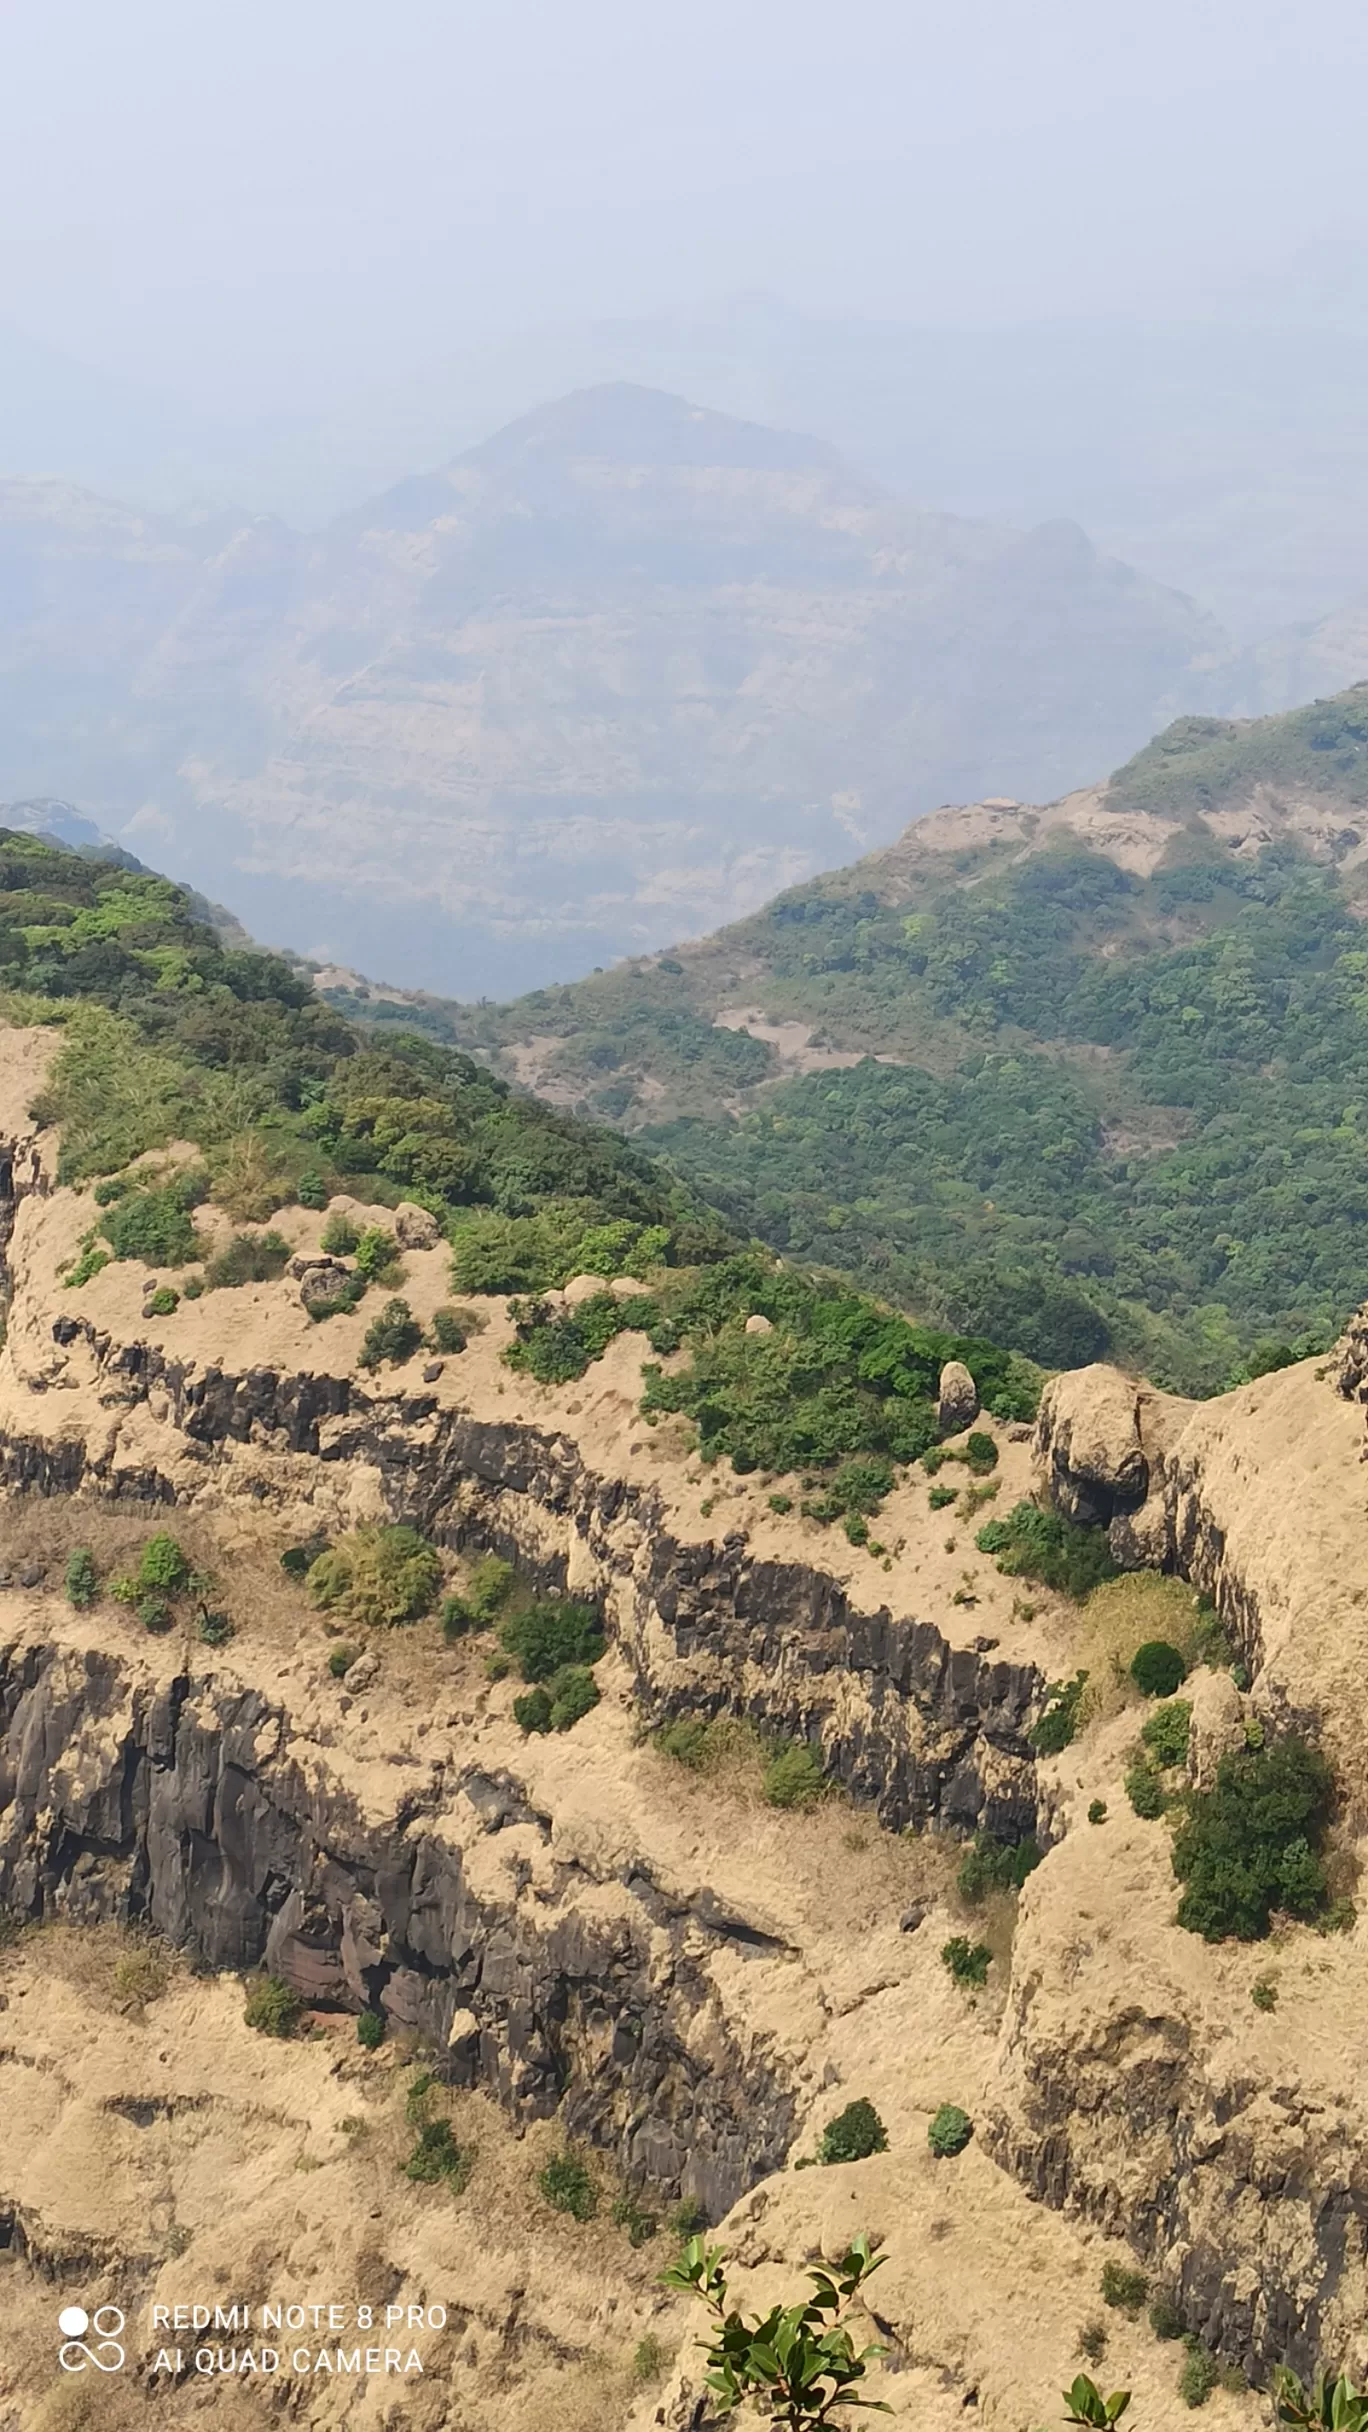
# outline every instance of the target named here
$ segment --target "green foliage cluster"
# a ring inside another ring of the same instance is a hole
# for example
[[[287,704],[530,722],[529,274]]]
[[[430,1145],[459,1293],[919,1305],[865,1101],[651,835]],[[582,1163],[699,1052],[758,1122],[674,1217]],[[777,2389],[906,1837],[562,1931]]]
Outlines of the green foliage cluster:
[[[989,1521],[977,1532],[976,1543],[980,1551],[997,1556],[1000,1572],[1037,1581],[1081,1601],[1094,1587],[1117,1574],[1105,1529],[1075,1523],[1056,1511],[1022,1500],[1006,1516]]]
[[[436,1550],[413,1527],[368,1524],[344,1536],[337,1545],[318,1555],[308,1570],[306,1583],[314,1604],[362,1627],[390,1627],[417,1620],[432,1609],[441,1580],[441,1562]]]
[[[560,1667],[546,1679],[513,1700],[514,1719],[525,1733],[537,1735],[567,1731],[600,1702],[601,1693],[592,1671],[584,1664],[567,1664]]]
[[[980,1830],[958,1869],[957,1888],[960,1898],[968,1905],[975,1906],[992,1892],[1020,1889],[1029,1875],[1041,1862],[1043,1854],[1034,1836],[1027,1836],[1015,1843],[1002,1842],[987,1832]]]
[[[767,1804],[780,1809],[805,1810],[817,1805],[825,1796],[829,1787],[818,1752],[806,1743],[797,1742],[780,1745],[770,1756],[762,1777],[762,1794]]]
[[[982,1943],[972,1943],[967,1936],[955,1936],[948,1939],[941,1949],[941,1960],[957,1985],[968,1987],[981,1987],[986,1984],[987,1972],[992,1956],[991,1947]]]
[[[99,1585],[97,1569],[92,1553],[87,1548],[73,1550],[68,1559],[65,1574],[65,1587],[68,1600],[75,1610],[86,1610],[96,1602],[99,1594]]]
[[[1082,1699],[1088,1676],[1086,1669],[1081,1669],[1066,1682],[1051,1684],[1045,1709],[1030,1735],[1033,1745],[1042,1755],[1056,1755],[1073,1742],[1078,1730]]]
[[[390,1299],[368,1327],[358,1357],[358,1365],[372,1370],[386,1361],[395,1366],[411,1358],[423,1343],[423,1331],[406,1300],[397,1296]]]
[[[1138,2268],[1109,2261],[1103,2267],[1100,2286],[1103,2299],[1106,2304],[1133,2317],[1137,2315],[1148,2294],[1148,2276]]]
[[[204,1196],[206,1177],[194,1171],[157,1186],[135,1190],[107,1206],[99,1224],[116,1259],[141,1259],[151,1266],[181,1267],[199,1255],[203,1247],[190,1211]]]
[[[245,1232],[238,1235],[206,1264],[204,1280],[208,1289],[233,1288],[251,1283],[275,1280],[283,1273],[291,1255],[289,1244],[279,1232],[273,1229],[260,1233]]]
[[[1133,1812],[1143,1820],[1156,1820],[1164,1814],[1169,1802],[1161,1771],[1146,1757],[1138,1751],[1124,1775],[1123,1785]]]
[[[1212,1789],[1188,1793],[1173,1844],[1173,1871],[1184,1888],[1177,1911],[1178,1923],[1213,1942],[1232,1936],[1250,1941],[1267,1935],[1274,1908],[1303,1919],[1315,1916],[1327,1907],[1327,1884],[1320,1853],[1334,1798],[1333,1774],[1321,1753],[1291,1733],[1261,1747],[1230,1751],[1220,1761]]]
[[[598,2213],[599,2189],[583,2159],[569,2148],[551,2157],[536,2175],[536,2185],[545,2202],[554,2210],[565,2213],[581,2223],[589,2221]]]
[[[363,2050],[375,2050],[384,2042],[387,2030],[387,2023],[383,2012],[368,2008],[359,2013],[356,2024],[357,2042]]]
[[[474,2160],[474,2148],[461,2146],[455,2139],[450,2122],[442,2117],[423,2122],[420,2127],[417,2142],[404,2167],[405,2176],[418,2184],[445,2185],[452,2194],[459,2194],[469,2182]]]
[[[857,2161],[887,2150],[888,2140],[885,2126],[874,2105],[866,2098],[856,2098],[828,2122],[819,2139],[816,2158],[819,2164],[826,2165]]]
[[[511,1613],[501,1626],[499,1637],[504,1651],[514,1660],[524,1683],[548,1683],[564,1667],[593,1666],[603,1654],[605,1643],[598,1607],[569,1599],[537,1598]]]
[[[938,2158],[953,2157],[963,2150],[972,2137],[973,2125],[971,2117],[958,2106],[948,2102],[940,2104],[928,2127],[928,2143],[933,2154]]]
[[[843,2320],[846,2308],[879,2265],[867,2238],[860,2237],[830,2272],[824,2267],[809,2271],[814,2291],[808,2302],[774,2308],[766,2315],[749,2321],[729,2305],[724,2251],[692,2238],[676,2266],[661,2274],[664,2285],[702,2299],[712,2319],[712,2336],[706,2343],[706,2385],[724,2416],[749,2402],[787,2432],[829,2432],[835,2409],[850,2407],[889,2413],[887,2404],[854,2396],[870,2362],[885,2352],[876,2346],[857,2351]]]
[[[1157,1707],[1142,1726],[1141,1739],[1156,1764],[1163,1768],[1174,1767],[1186,1761],[1190,1737],[1192,1708],[1188,1700],[1175,1699]]]
[[[285,2040],[294,2035],[302,2013],[302,2003],[286,1982],[279,1976],[268,1974],[257,1980],[249,1992],[244,2011],[244,2018],[248,2026],[267,2036]]]
[[[203,1595],[212,1582],[196,1571],[181,1542],[168,1532],[158,1532],[145,1542],[135,1572],[110,1579],[109,1594],[119,1603],[134,1608],[149,1634],[163,1635],[174,1626],[178,1602],[189,1594]],[[233,1632],[226,1616],[212,1616],[201,1606],[201,1637],[205,1618],[223,1627],[211,1633],[206,1643],[220,1643]]]
[[[1166,1640],[1147,1641],[1138,1648],[1129,1667],[1132,1678],[1144,1696],[1170,1698],[1186,1679],[1187,1669],[1185,1660],[1179,1649]]]
[[[1178,2394],[1188,2408],[1197,2408],[1204,2405],[1217,2385],[1220,2376],[1218,2363],[1212,2353],[1195,2338],[1189,2338],[1186,2343],[1186,2356],[1178,2380]]]

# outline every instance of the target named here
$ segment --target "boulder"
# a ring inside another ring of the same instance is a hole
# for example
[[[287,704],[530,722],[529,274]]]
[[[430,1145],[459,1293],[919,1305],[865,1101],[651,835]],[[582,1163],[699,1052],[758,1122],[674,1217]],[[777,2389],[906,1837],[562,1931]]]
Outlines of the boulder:
[[[747,1335],[766,1336],[773,1332],[773,1322],[762,1313],[753,1313],[745,1320],[745,1331]]]
[[[371,1686],[378,1676],[380,1669],[379,1656],[373,1652],[367,1652],[358,1657],[343,1676],[348,1693],[359,1692]]]
[[[441,1229],[436,1218],[427,1210],[411,1202],[400,1202],[394,1211],[393,1222],[395,1237],[402,1248],[416,1251],[436,1247],[441,1238]]]
[[[969,1426],[978,1414],[979,1402],[976,1384],[968,1367],[961,1361],[952,1359],[944,1364],[940,1373],[939,1388],[938,1422],[942,1435],[952,1435]]]
[[[300,1257],[291,1262],[290,1274],[299,1282],[301,1302],[307,1307],[311,1303],[334,1299],[351,1278],[351,1270],[342,1262],[330,1257],[321,1256],[316,1258]]]
[[[572,1278],[564,1287],[561,1296],[562,1305],[571,1307],[609,1291],[610,1287],[607,1279],[601,1276],[585,1273]]]
[[[622,1276],[612,1280],[609,1289],[615,1298],[622,1300],[651,1295],[651,1286],[637,1278],[629,1276]]]
[[[1149,1490],[1149,1465],[1141,1433],[1141,1393],[1134,1380],[1106,1363],[1095,1363],[1052,1379],[1042,1398],[1036,1433],[1036,1455],[1046,1468],[1051,1498],[1068,1517],[1086,1523],[1109,1523],[1117,1514],[1138,1511]]]

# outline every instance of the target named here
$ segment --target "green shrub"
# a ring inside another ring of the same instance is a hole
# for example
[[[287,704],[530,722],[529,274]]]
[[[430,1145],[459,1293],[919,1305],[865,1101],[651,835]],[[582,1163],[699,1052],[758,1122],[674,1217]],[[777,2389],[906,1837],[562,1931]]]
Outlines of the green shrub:
[[[1079,2353],[1094,2364],[1100,2362],[1106,2350],[1108,2337],[1106,2325],[1101,2320],[1094,2320],[1082,2326],[1079,2331],[1077,2344]]]
[[[539,1601],[506,1618],[499,1632],[502,1648],[517,1664],[524,1683],[547,1682],[566,1665],[589,1666],[599,1661],[605,1647],[598,1610],[591,1605],[569,1601]]]
[[[302,2014],[302,2002],[281,1977],[268,1974],[258,1980],[249,1993],[244,2012],[245,2023],[260,2033],[282,2039],[293,2036]]]
[[[989,1945],[972,1942],[965,1936],[953,1936],[942,1946],[941,1958],[956,1984],[965,1987],[983,1987],[986,1983],[988,1968],[992,1955]]]
[[[1001,1573],[1039,1581],[1081,1602],[1097,1584],[1118,1574],[1105,1530],[1072,1522],[1059,1513],[1022,1500],[1006,1516],[988,1521],[975,1537],[979,1551],[996,1555]]]
[[[386,1282],[396,1259],[397,1245],[392,1235],[379,1227],[372,1226],[363,1230],[356,1243],[355,1254],[357,1272],[367,1282]]]
[[[411,1526],[368,1524],[347,1535],[312,1564],[306,1577],[309,1593],[318,1608],[336,1611],[360,1627],[391,1627],[418,1619],[431,1610],[441,1581],[441,1562],[436,1550]]]
[[[673,2235],[682,2240],[687,2240],[701,2232],[708,2224],[707,2212],[697,2198],[683,2198],[667,2217],[667,2226]]]
[[[820,1757],[807,1743],[793,1743],[777,1750],[766,1766],[762,1781],[762,1794],[767,1804],[782,1809],[807,1809],[824,1797],[828,1788]]]
[[[77,1289],[89,1281],[112,1261],[113,1253],[93,1243],[87,1243],[76,1261],[62,1278],[64,1289]]]
[[[192,1274],[184,1283],[181,1290],[181,1298],[194,1302],[204,1295],[205,1285],[202,1276]]]
[[[476,1563],[472,1571],[468,1592],[470,1606],[480,1626],[487,1627],[493,1622],[506,1603],[516,1583],[516,1574],[513,1564],[497,1554],[488,1554]]]
[[[291,1256],[290,1246],[281,1234],[273,1229],[262,1233],[243,1233],[234,1238],[221,1252],[209,1260],[205,1268],[205,1282],[208,1289],[236,1288],[251,1283],[275,1280],[283,1274]]]
[[[1149,2325],[1155,2336],[1162,2341],[1173,2341],[1186,2335],[1184,2317],[1171,2294],[1161,2290],[1152,2301],[1148,2311]]]
[[[952,2157],[962,2151],[972,2137],[973,2125],[970,2116],[954,2104],[942,2103],[931,2120],[928,2130],[928,2143],[934,2155],[940,2158]]]
[[[477,1617],[465,1598],[452,1594],[443,1599],[439,1615],[443,1639],[448,1644],[452,1644],[479,1627]]]
[[[1177,1699],[1159,1706],[1142,1726],[1141,1739],[1156,1763],[1165,1768],[1176,1766],[1187,1761],[1192,1711],[1190,1702]]]
[[[632,2369],[634,2381],[644,2386],[660,2380],[666,2371],[670,2357],[670,2352],[657,2334],[647,2333],[638,2343],[634,2353]]]
[[[68,1600],[76,1610],[86,1610],[96,1602],[99,1594],[98,1574],[92,1553],[87,1549],[81,1548],[73,1551],[68,1559],[65,1574],[65,1587]]]
[[[1171,1698],[1187,1677],[1187,1667],[1181,1652],[1168,1641],[1152,1640],[1144,1643],[1136,1652],[1129,1666],[1131,1677],[1145,1696]]]
[[[151,1266],[180,1267],[200,1255],[203,1247],[189,1212],[194,1200],[187,1197],[183,1179],[166,1185],[134,1192],[105,1209],[100,1226],[117,1259],[141,1259]]]
[[[324,1323],[338,1315],[351,1315],[366,1294],[365,1280],[351,1275],[330,1295],[310,1297],[304,1304],[307,1315],[312,1323]]]
[[[406,1300],[396,1296],[389,1300],[367,1329],[358,1357],[358,1365],[373,1370],[384,1361],[396,1365],[410,1359],[423,1343],[423,1331]]]
[[[1040,1864],[1043,1854],[1033,1836],[1027,1836],[1017,1843],[1003,1843],[987,1832],[980,1831],[962,1862],[957,1875],[957,1888],[960,1898],[968,1905],[975,1905],[991,1892],[1020,1889],[1031,1872]]]
[[[1291,1734],[1260,1749],[1230,1751],[1220,1760],[1213,1788],[1189,1793],[1173,1845],[1173,1871],[1185,1888],[1177,1910],[1178,1923],[1208,1940],[1261,1938],[1268,1933],[1273,1909],[1310,1919],[1326,1907],[1327,1886],[1319,1854],[1333,1799],[1333,1776],[1323,1755]]]
[[[958,1489],[952,1486],[933,1486],[929,1493],[929,1506],[933,1511],[946,1508],[955,1503],[958,1497]]]
[[[598,2211],[599,2191],[583,2161],[572,2151],[568,2149],[551,2158],[537,2174],[536,2183],[541,2196],[553,2209],[568,2214],[581,2223],[591,2220]]]
[[[180,1294],[170,1286],[160,1286],[150,1295],[145,1306],[145,1315],[162,1317],[172,1315],[180,1304]]]
[[[311,1211],[319,1211],[327,1206],[329,1195],[327,1185],[323,1177],[315,1171],[306,1171],[299,1178],[296,1188],[296,1199],[300,1205]]]
[[[467,1346],[467,1334],[455,1309],[444,1306],[435,1310],[431,1323],[432,1342],[436,1350],[447,1355],[460,1354]]]
[[[1186,2341],[1187,2354],[1178,2380],[1178,2394],[1186,2406],[1194,2409],[1204,2405],[1216,2386],[1219,2378],[1219,2368],[1215,2357],[1194,2337]]]
[[[1161,1775],[1143,1756],[1138,1755],[1124,1776],[1124,1788],[1133,1812],[1143,1820],[1155,1820],[1164,1814],[1168,1801]]]
[[[170,1606],[164,1598],[154,1595],[146,1595],[140,1598],[137,1607],[138,1617],[149,1634],[164,1635],[174,1627],[174,1615]]]
[[[421,2127],[415,2147],[404,2167],[405,2175],[413,2182],[430,2185],[445,2184],[452,2193],[460,2193],[468,2183],[474,2159],[473,2149],[460,2146],[455,2140],[450,2123],[443,2118],[425,2122]]]
[[[288,1577],[299,1582],[303,1581],[312,1565],[322,1553],[328,1550],[326,1537],[320,1532],[305,1542],[287,1548],[280,1557],[281,1567]]]
[[[696,1715],[686,1715],[669,1722],[654,1735],[654,1744],[658,1751],[694,1771],[702,1772],[706,1769],[712,1746],[712,1728],[707,1718]]]
[[[361,1650],[353,1645],[345,1642],[336,1646],[331,1650],[327,1659],[327,1668],[332,1677],[340,1679],[357,1659]]]
[[[215,1647],[225,1645],[235,1636],[234,1624],[227,1614],[202,1605],[196,1626],[198,1639],[203,1643]]]
[[[963,1448],[965,1461],[975,1474],[986,1474],[996,1466],[998,1459],[998,1447],[994,1438],[986,1432],[976,1430],[969,1435]]]
[[[382,2012],[368,2008],[358,2015],[356,2023],[357,2042],[363,2049],[374,2050],[384,2042],[387,2030],[387,2020]]]
[[[767,1499],[769,1509],[782,1517],[793,1510],[793,1498],[785,1492],[770,1493]]]
[[[136,1585],[142,1591],[176,1594],[186,1590],[194,1576],[193,1565],[177,1539],[169,1533],[161,1532],[149,1539],[143,1547],[136,1576]]]
[[[558,1670],[545,1685],[538,1684],[513,1701],[514,1718],[526,1734],[539,1734],[568,1730],[600,1701],[601,1694],[592,1672],[587,1667],[570,1665]]]
[[[1149,2286],[1148,2277],[1142,2270],[1108,2260],[1104,2265],[1101,2276],[1101,2293],[1105,2303],[1135,2317],[1145,2301]]]
[[[1080,1670],[1070,1681],[1051,1685],[1047,1693],[1047,1706],[1030,1734],[1031,1742],[1040,1754],[1057,1755],[1075,1739],[1079,1722],[1082,1696],[1088,1677],[1086,1670]]]
[[[1087,1812],[1087,1821],[1093,1825],[1099,1825],[1106,1821],[1108,1813],[1108,1806],[1106,1800],[1095,1798],[1090,1802]]]
[[[350,1256],[356,1251],[360,1237],[359,1229],[351,1216],[340,1209],[329,1214],[321,1233],[321,1247],[326,1254],[340,1258]]]
[[[886,2129],[875,2107],[865,2098],[857,2098],[830,2120],[821,2135],[817,2149],[817,2161],[825,2165],[857,2161],[887,2150],[888,2141]]]
[[[1266,2013],[1276,2009],[1278,1998],[1277,1986],[1273,1980],[1267,1977],[1257,1979],[1251,1989],[1251,2000],[1256,2009]]]
[[[642,2208],[633,2195],[625,2191],[614,2200],[611,2215],[614,2224],[627,2230],[629,2245],[635,2249],[647,2244],[657,2234],[658,2220],[656,2215]]]
[[[410,2126],[419,2126],[427,2119],[431,2111],[433,2094],[438,2082],[434,2071],[419,2069],[410,2081],[405,2092],[405,2118]]]

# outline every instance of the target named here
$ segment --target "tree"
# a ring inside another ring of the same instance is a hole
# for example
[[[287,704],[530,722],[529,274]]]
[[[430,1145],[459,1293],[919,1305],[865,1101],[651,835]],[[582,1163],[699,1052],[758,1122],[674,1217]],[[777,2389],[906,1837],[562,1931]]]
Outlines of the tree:
[[[892,2412],[884,2403],[854,2394],[871,2360],[885,2352],[875,2345],[857,2351],[842,2319],[847,2305],[885,2258],[872,2256],[867,2237],[858,2237],[833,2271],[813,2270],[814,2294],[808,2302],[777,2308],[751,2321],[729,2306],[724,2250],[691,2237],[677,2265],[660,2275],[664,2285],[701,2298],[713,2319],[713,2336],[703,2343],[709,2368],[705,2383],[727,2413],[749,2397],[767,2414],[773,2432],[824,2432],[836,2422],[835,2409]]]

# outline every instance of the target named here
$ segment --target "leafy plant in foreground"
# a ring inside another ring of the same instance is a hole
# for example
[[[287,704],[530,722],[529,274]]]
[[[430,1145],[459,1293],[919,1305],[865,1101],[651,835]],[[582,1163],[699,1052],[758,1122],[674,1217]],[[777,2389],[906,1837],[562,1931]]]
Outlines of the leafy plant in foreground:
[[[1068,2409],[1066,2420],[1069,2424],[1087,2427],[1089,2432],[1112,2432],[1112,2428],[1129,2407],[1131,2394],[1128,2390],[1115,2392],[1105,2397],[1088,2375],[1079,2375],[1063,2395]]]
[[[1274,2378],[1274,2405],[1276,2421],[1298,2432],[1364,2432],[1368,2422],[1368,2392],[1357,2390],[1346,2373],[1325,2372],[1305,2386],[1288,2368],[1281,2368]]]
[[[833,2270],[813,2269],[811,2298],[750,2319],[729,2305],[725,2250],[693,2237],[676,2265],[661,2275],[663,2285],[699,2298],[712,2316],[712,2334],[704,2343],[707,2364],[706,2385],[726,2414],[750,2399],[768,2413],[771,2424],[785,2432],[821,2432],[833,2423],[836,2408],[891,2413],[887,2404],[857,2394],[870,2362],[885,2352],[875,2345],[857,2351],[843,2319],[847,2308],[881,2262],[864,2236],[857,2238]]]

